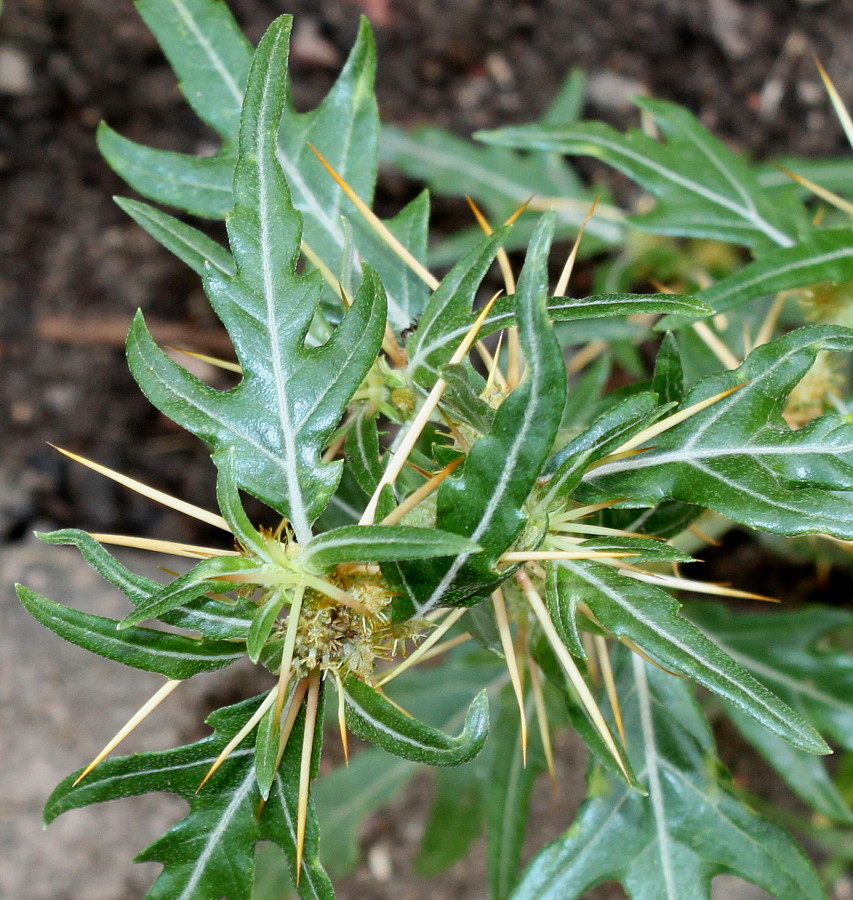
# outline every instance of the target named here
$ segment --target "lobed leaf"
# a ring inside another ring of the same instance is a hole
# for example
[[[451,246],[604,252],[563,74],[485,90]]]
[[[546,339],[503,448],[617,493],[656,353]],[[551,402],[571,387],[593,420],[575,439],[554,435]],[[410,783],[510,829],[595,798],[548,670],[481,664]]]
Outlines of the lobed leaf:
[[[634,655],[629,662],[622,653],[615,668],[629,756],[649,795],[644,797],[610,774],[594,772],[598,790],[585,802],[572,828],[534,857],[512,896],[513,900],[574,900],[602,881],[619,880],[632,900],[710,900],[712,877],[723,872],[736,875],[765,889],[777,900],[825,900],[825,895],[810,863],[787,834],[754,813],[729,791],[725,774],[715,755],[711,731],[684,683],[648,665]]]
[[[212,445],[216,460],[233,447],[238,485],[288,517],[301,544],[310,538],[310,523],[324,510],[340,479],[340,463],[321,462],[322,447],[338,424],[346,406],[378,354],[385,323],[385,300],[379,279],[368,269],[354,302],[331,338],[320,347],[306,348],[305,335],[319,304],[321,287],[316,273],[304,277],[296,274],[302,223],[290,200],[287,184],[278,162],[276,139],[285,99],[288,21],[280,18],[269,30],[257,51],[249,81],[240,136],[240,154],[234,177],[234,209],[228,219],[229,236],[238,271],[234,277],[208,266],[204,284],[216,311],[230,332],[244,374],[241,383],[229,391],[215,391],[173,363],[154,344],[139,316],[128,337],[128,357],[134,376],[155,405],[180,424]]]
[[[243,640],[246,636],[255,607],[252,603],[241,599],[229,605],[221,601],[201,597],[157,616],[166,624],[197,631],[209,639]],[[69,544],[75,546],[93,569],[106,580],[120,590],[134,606],[141,606],[164,589],[164,585],[130,571],[87,533],[77,529],[67,529],[48,533],[36,534],[40,539],[50,544]]]
[[[586,473],[584,483],[594,490],[590,496],[629,497],[638,503],[654,505],[667,498],[694,504],[702,504],[750,527],[787,535],[827,532],[840,537],[853,538],[853,504],[846,494],[853,475],[853,427],[837,416],[825,415],[792,432],[780,416],[787,396],[823,350],[850,351],[853,347],[853,332],[832,326],[808,326],[754,350],[739,369],[704,378],[685,396],[681,409],[740,385],[734,392],[653,439],[653,446],[636,455],[602,465]]]
[[[44,809],[46,824],[65,811],[98,802],[168,789],[190,803],[190,813],[136,858],[140,861],[161,861],[165,866],[145,900],[250,900],[256,840],[258,836],[257,807],[260,798],[256,789],[252,746],[241,745],[229,756],[210,783],[197,793],[198,786],[228,740],[235,735],[260,703],[261,696],[213,712],[207,721],[215,728],[214,734],[192,744],[169,750],[107,759],[75,786],[76,773],[68,777],[54,790]]]
[[[812,753],[826,753],[828,748],[810,721],[796,713],[781,699],[750,675],[748,671],[680,614],[680,606],[667,592],[650,584],[638,581],[610,567],[585,561],[560,560],[556,596],[561,609],[561,619],[574,619],[578,603],[585,603],[599,624],[617,637],[629,638],[664,666],[686,675],[711,691],[727,699],[740,710],[794,746]]]
[[[201,672],[212,671],[229,665],[244,656],[243,644],[227,641],[197,640],[189,637],[143,628],[117,630],[119,623],[114,620],[74,610],[49,600],[18,584],[17,592],[22,604],[35,619],[66,640],[100,656],[119,662],[127,666],[161,674],[171,679],[185,679]]]
[[[667,137],[660,142],[635,129],[623,134],[599,122],[583,122],[566,126],[524,126],[477,133],[479,139],[501,146],[596,157],[618,169],[658,198],[655,210],[628,219],[637,228],[655,233],[724,240],[752,247],[793,246],[799,231],[808,226],[804,211],[787,202],[778,203],[762,188],[750,167],[703,128],[691,113],[676,104],[650,98],[635,98],[635,103],[650,114]]]
[[[325,171],[311,149],[312,144],[367,203],[371,204],[377,168],[378,113],[373,88],[376,61],[374,40],[368,22],[363,19],[353,50],[333,88],[316,109],[298,114],[292,104],[288,72],[283,70],[278,83],[284,100],[276,153],[291,188],[294,205],[303,214],[306,242],[332,272],[339,274],[344,283],[360,278],[360,258],[369,258],[387,286],[389,317],[396,331],[406,329],[426,304],[427,288],[368,227],[359,215],[352,220],[356,253],[347,254],[347,228],[341,217],[354,212],[342,190]],[[192,107],[224,140],[221,149],[214,157],[197,157],[149,148],[126,139],[102,123],[98,133],[99,149],[113,168],[143,196],[201,217],[224,218],[233,207],[232,188],[240,119],[252,52],[222,0],[141,0],[140,9],[179,76],[179,86]],[[424,193],[386,224],[418,260],[425,260],[429,200]]]
[[[849,751],[853,749],[853,662],[849,653],[829,642],[834,633],[853,624],[853,617],[845,610],[811,605],[799,610],[758,615],[734,614],[714,603],[691,603],[688,608],[688,616],[724,651],[839,746]],[[726,712],[748,740],[806,802],[835,821],[853,825],[853,813],[828,774],[823,761],[786,746],[762,729],[757,729],[727,704]]]

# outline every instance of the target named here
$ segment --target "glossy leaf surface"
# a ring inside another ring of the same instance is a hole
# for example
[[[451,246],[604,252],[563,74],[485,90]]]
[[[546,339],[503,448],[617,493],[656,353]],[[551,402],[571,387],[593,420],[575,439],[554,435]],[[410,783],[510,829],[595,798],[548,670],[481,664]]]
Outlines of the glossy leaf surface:
[[[619,880],[632,900],[709,900],[712,876],[730,872],[763,888],[778,900],[822,900],[825,896],[813,868],[788,835],[750,811],[729,791],[726,774],[716,758],[711,732],[684,682],[642,662],[636,655],[628,661],[623,657],[617,668],[617,683],[631,762],[648,791],[647,798],[604,773],[596,774],[597,794],[585,802],[572,829],[533,858],[512,900],[574,900],[602,881]]]

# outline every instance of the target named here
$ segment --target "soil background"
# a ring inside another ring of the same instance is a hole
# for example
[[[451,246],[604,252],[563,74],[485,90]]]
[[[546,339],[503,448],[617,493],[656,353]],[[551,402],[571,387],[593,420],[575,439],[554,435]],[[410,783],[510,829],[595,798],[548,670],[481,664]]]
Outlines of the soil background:
[[[52,441],[205,507],[213,496],[213,471],[204,448],[174,428],[146,403],[127,372],[121,344],[132,313],[140,306],[169,342],[219,349],[224,339],[193,275],[125,217],[109,198],[128,191],[97,154],[93,131],[102,118],[131,139],[191,153],[209,149],[212,138],[185,105],[155,43],[128,0],[7,0],[0,24],[0,563],[4,576],[0,597],[3,705],[0,751],[5,772],[0,809],[0,897],[10,900],[129,900],[142,896],[150,872],[131,871],[129,857],[176,808],[148,801],[73,814],[79,825],[59,824],[42,836],[37,809],[57,779],[90,757],[156,684],[85,656],[26,619],[8,585],[13,579],[115,616],[115,598],[79,567],[70,552],[40,550],[30,532],[68,526],[199,541],[206,536],[193,523],[147,502],[68,462],[45,444]],[[622,126],[635,123],[629,96],[642,90],[687,105],[721,138],[757,157],[785,154],[821,156],[843,153],[842,136],[820,84],[811,56],[818,54],[849,104],[853,97],[853,71],[849,66],[853,5],[845,0],[610,0],[518,2],[507,0],[325,0],[233,0],[230,5],[254,42],[279,12],[295,13],[293,80],[297,105],[307,109],[324,96],[354,37],[359,13],[367,13],[376,25],[380,60],[378,91],[383,120],[400,124],[437,123],[464,135],[478,128],[531,120],[545,108],[569,67],[581,65],[590,77],[587,114]],[[341,890],[346,899],[483,897],[482,852],[437,883],[411,877],[407,864],[418,831],[392,812],[372,821],[364,838],[368,865]],[[141,746],[161,746],[192,737],[224,681],[215,679],[171,707],[171,719],[141,735]],[[567,740],[562,763],[567,786],[558,804],[544,795],[536,801],[537,843],[568,825],[582,784],[582,753]],[[743,587],[780,568],[738,540],[725,558]],[[826,603],[837,598],[838,582],[818,591],[807,569],[779,576]],[[394,209],[414,188],[396,176],[380,179],[379,202]],[[428,787],[418,782],[404,801],[407,822],[428,805]],[[763,896],[723,881],[714,894],[723,900]],[[459,222],[461,207],[441,200],[438,217]],[[624,895],[606,886],[589,897],[614,898]],[[853,887],[841,884],[837,896],[853,897]]]

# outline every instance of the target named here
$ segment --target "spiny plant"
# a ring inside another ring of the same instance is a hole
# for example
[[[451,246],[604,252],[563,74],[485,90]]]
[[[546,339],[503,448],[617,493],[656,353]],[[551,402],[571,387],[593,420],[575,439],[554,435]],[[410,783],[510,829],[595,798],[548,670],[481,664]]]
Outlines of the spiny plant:
[[[611,292],[576,299],[567,294],[578,242],[551,289],[548,266],[558,217],[546,209],[524,235],[525,260],[517,280],[509,257],[518,209],[473,243],[441,280],[425,265],[429,199],[423,193],[387,223],[371,213],[379,130],[372,84],[376,52],[366,23],[335,86],[317,110],[299,114],[291,106],[288,78],[289,18],[275,21],[254,52],[219,0],[139,0],[138,7],[170,58],[192,108],[223,138],[219,154],[199,159],[138,146],[103,126],[99,143],[112,166],[146,197],[202,217],[226,218],[229,249],[169,214],[140,201],[119,201],[138,222],[201,275],[208,298],[232,340],[238,361],[208,360],[239,375],[235,388],[219,390],[193,376],[155,345],[140,312],[129,331],[127,353],[133,376],[156,407],[210,447],[217,473],[216,514],[75,456],[82,463],[230,535],[217,547],[66,530],[40,536],[49,543],[73,545],[132,605],[121,622],[88,615],[19,587],[21,602],[43,625],[92,652],[168,679],[87,767],[63,780],[46,803],[45,819],[94,802],[165,789],[187,800],[189,814],[137,858],[163,864],[149,899],[244,900],[252,896],[257,842],[278,845],[301,898],[331,898],[316,807],[353,790],[347,805],[363,814],[421,763],[441,767],[420,865],[431,871],[457,858],[487,819],[490,893],[496,898],[573,898],[604,880],[620,879],[633,898],[708,898],[712,876],[725,871],[753,881],[783,900],[824,897],[819,878],[791,838],[745,803],[729,780],[690,685],[702,685],[764,753],[784,762],[786,777],[826,816],[849,825],[853,815],[818,758],[830,749],[818,732],[853,750],[850,659],[826,641],[851,621],[846,613],[824,609],[738,617],[712,604],[682,608],[673,595],[681,590],[740,599],[757,595],[684,577],[686,530],[706,508],[770,534],[853,536],[853,425],[831,411],[792,431],[782,416],[787,399],[820,355],[853,350],[853,332],[836,325],[808,325],[761,343],[735,367],[687,380],[678,338],[665,336],[650,379],[603,393],[602,370],[564,355],[577,330],[636,315],[676,322],[713,315],[713,306],[691,294]],[[106,759],[131,730],[186,679],[247,657],[270,674],[265,692],[210,714],[211,736],[172,750]],[[589,796],[573,827],[519,871],[531,781],[541,768],[554,769],[551,730],[566,718],[590,748]],[[805,226],[799,212],[771,213],[755,184],[738,182],[750,221],[715,218],[760,245]],[[376,746],[317,784],[327,692],[334,691],[344,748],[348,730]],[[166,584],[130,572],[106,548],[135,546],[197,561]],[[245,512],[242,494],[257,498],[279,521],[274,528],[258,527]],[[331,839],[341,861],[352,856],[353,815]],[[479,305],[487,273],[497,261],[506,289]],[[669,197],[670,214],[686,219],[687,201]],[[499,710],[489,737],[489,702]],[[462,819],[446,819],[462,803]]]

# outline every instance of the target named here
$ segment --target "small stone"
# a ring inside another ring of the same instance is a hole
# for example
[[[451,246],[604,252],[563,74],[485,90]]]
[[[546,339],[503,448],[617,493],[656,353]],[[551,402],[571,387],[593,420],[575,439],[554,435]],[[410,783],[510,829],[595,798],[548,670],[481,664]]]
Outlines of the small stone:
[[[710,0],[709,5],[710,26],[712,33],[723,50],[731,57],[735,59],[741,59],[749,54],[751,45],[749,36],[744,29],[744,9],[734,0]]]
[[[295,25],[292,41],[292,57],[301,64],[324,68],[337,69],[341,63],[340,55],[334,45],[324,38],[315,19],[308,17],[298,20]]]
[[[513,86],[514,78],[514,74],[509,64],[504,56],[498,53],[493,53],[488,55],[485,61],[485,67],[498,86],[503,89],[507,89]]]
[[[373,877],[380,882],[389,882],[393,874],[393,867],[390,852],[385,844],[375,844],[370,849],[368,853],[368,866]]]
[[[639,80],[609,71],[601,71],[590,74],[587,84],[587,94],[590,104],[600,109],[619,112],[632,108],[634,96],[646,94],[644,86]]]
[[[32,92],[34,82],[32,65],[28,57],[20,49],[8,44],[0,45],[0,93],[15,96],[25,95]]]

